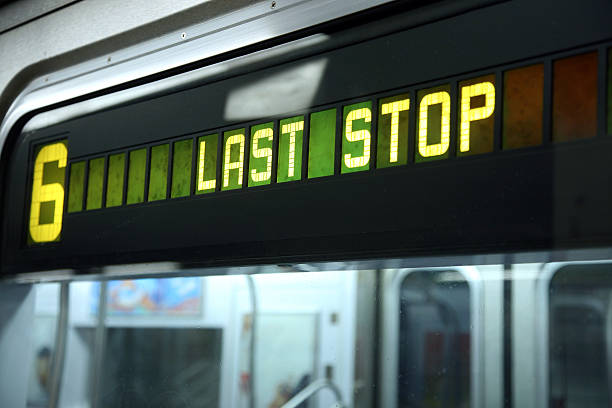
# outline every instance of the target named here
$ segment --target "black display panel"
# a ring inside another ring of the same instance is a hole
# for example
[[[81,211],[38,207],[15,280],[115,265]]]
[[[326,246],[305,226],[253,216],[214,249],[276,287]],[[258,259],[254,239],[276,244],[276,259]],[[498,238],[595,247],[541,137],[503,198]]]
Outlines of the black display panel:
[[[609,245],[612,241],[612,217],[607,216],[612,200],[611,139],[606,133],[608,50],[612,29],[605,18],[612,10],[607,1],[588,9],[572,2],[515,2],[493,5],[392,33],[378,34],[375,23],[345,27],[326,33],[330,38],[371,31],[371,38],[283,63],[270,59],[267,66],[157,97],[93,114],[23,135],[16,145],[7,179],[2,254],[3,267],[7,272],[163,260],[210,265],[400,256]],[[398,26],[414,11],[377,21]]]

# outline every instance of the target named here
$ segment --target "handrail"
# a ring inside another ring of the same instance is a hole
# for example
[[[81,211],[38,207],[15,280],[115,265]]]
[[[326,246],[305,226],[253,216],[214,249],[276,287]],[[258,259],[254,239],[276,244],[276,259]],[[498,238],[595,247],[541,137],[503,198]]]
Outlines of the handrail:
[[[334,408],[345,408],[345,406],[342,402],[342,398],[341,393],[339,389],[334,383],[327,379],[320,379],[314,381],[299,392],[283,405],[281,408],[295,408],[319,391],[325,388],[329,388],[333,392],[335,396],[337,401],[334,406]]]

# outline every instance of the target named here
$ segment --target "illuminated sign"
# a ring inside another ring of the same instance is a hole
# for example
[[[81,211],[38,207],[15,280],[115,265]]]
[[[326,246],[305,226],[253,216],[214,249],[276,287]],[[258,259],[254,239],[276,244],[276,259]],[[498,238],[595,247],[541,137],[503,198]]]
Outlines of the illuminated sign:
[[[308,113],[266,120],[252,125],[242,124],[170,140],[163,143],[135,146],[127,150],[93,154],[88,159],[69,160],[69,138],[36,146],[33,152],[28,234],[28,244],[48,243],[60,240],[64,213],[69,214],[192,197],[200,195],[290,182],[432,161],[494,152],[497,120],[499,150],[540,145],[544,139],[543,132],[544,69],[541,63],[420,89],[410,89],[313,110]],[[552,141],[564,141],[584,137],[584,132],[576,131],[582,126],[590,130],[596,120],[596,105],[587,105],[577,114],[568,108],[567,99],[575,95],[591,100],[597,92],[596,85],[584,90],[580,84],[592,82],[582,76],[576,82],[572,63],[596,66],[587,74],[597,79],[597,53],[592,52],[554,61]],[[502,76],[503,84],[495,83]]]

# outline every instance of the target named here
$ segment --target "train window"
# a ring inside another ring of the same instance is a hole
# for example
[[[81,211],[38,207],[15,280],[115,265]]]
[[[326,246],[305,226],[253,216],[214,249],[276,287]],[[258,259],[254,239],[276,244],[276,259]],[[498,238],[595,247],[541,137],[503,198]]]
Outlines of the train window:
[[[550,389],[549,404],[550,408],[605,407],[610,406],[610,366],[612,359],[612,264],[581,264],[561,267],[553,276],[549,288],[549,361]]]
[[[373,272],[328,272],[192,277],[73,282],[69,286],[68,318],[65,356],[59,401],[59,406],[76,407],[128,406],[133,407],[184,407],[188,406],[280,408],[309,385],[317,384],[321,387],[302,407],[329,406],[340,400],[351,398],[355,363],[354,348],[345,346],[355,343],[356,316],[354,311],[359,280]],[[369,297],[366,308],[373,310],[373,298]],[[371,328],[372,321],[362,320]],[[364,350],[362,356],[372,357]]]
[[[0,386],[22,387],[27,407],[184,407],[188,406],[269,408],[368,407],[381,406],[390,408],[485,407],[606,407],[610,405],[610,369],[612,362],[612,264],[608,261],[488,264],[392,269],[354,269],[344,263],[228,268],[220,272],[204,269],[162,269],[158,278],[143,277],[148,266],[134,266],[133,276],[115,280],[79,280],[14,286],[23,297],[15,297],[1,285],[0,314],[11,308],[11,296],[20,312],[12,315],[11,330],[0,333],[0,354],[10,364],[0,366]],[[28,364],[18,370],[10,361],[21,358],[21,348]],[[15,356],[6,353],[10,338]],[[117,266],[109,276],[124,270]]]
[[[51,397],[53,376],[53,372],[58,363],[56,345],[58,316],[60,307],[59,297],[60,293],[60,285],[55,283],[35,285],[30,296],[34,297],[32,326],[30,346],[30,359],[27,392],[27,407],[47,407]]]
[[[472,324],[470,314],[470,289],[467,281],[459,272],[451,270],[425,270],[411,272],[404,279],[400,287],[399,346],[398,407],[432,407],[441,406],[470,407],[470,328]]]

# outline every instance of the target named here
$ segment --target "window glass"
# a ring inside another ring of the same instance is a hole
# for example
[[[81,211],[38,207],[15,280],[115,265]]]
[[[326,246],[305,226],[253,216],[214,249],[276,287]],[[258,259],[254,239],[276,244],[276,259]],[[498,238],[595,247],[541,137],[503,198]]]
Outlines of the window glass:
[[[420,268],[410,259],[394,260],[412,267],[360,269],[352,262],[215,269],[184,269],[161,265],[151,279],[152,265],[104,268],[103,276],[127,276],[121,279],[71,280],[61,283],[0,285],[0,358],[10,363],[0,366],[0,402],[5,406],[21,406],[15,398],[26,398],[28,407],[184,406],[278,408],[285,407],[330,407],[341,401],[343,407],[435,408],[439,407],[502,408],[507,400],[512,407],[609,407],[612,360],[612,264],[612,250],[604,250],[606,257],[559,262],[500,262],[515,255],[459,257],[455,266],[439,266],[453,258],[428,258]],[[26,361],[21,367],[13,362]]]
[[[458,271],[448,270],[424,270],[410,272],[404,279],[400,288],[400,326],[399,345],[398,406],[440,407],[466,407],[470,406],[470,315],[470,289],[467,281]]]
[[[612,264],[581,264],[561,267],[554,275],[550,283],[549,294],[550,331],[549,335],[550,369],[550,406],[571,408],[578,407],[608,407],[610,403],[610,379],[609,374],[612,353],[612,302]]]

